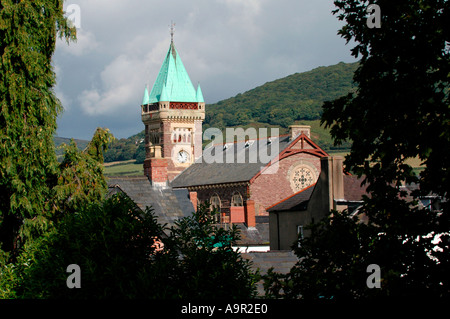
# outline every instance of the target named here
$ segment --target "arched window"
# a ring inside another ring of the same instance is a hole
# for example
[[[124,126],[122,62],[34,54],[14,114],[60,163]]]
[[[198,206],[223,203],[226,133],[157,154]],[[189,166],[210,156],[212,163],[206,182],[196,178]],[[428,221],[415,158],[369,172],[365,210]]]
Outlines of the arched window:
[[[221,202],[220,198],[218,194],[214,194],[210,199],[210,208],[211,212],[215,212],[214,218],[215,222],[219,223],[220,221],[221,203]]]
[[[239,192],[235,192],[232,196],[231,201],[231,206],[243,206],[243,201],[242,197]]]
[[[219,198],[218,194],[214,194],[210,199],[210,206],[211,210],[215,210],[219,212],[220,212],[221,205],[220,196]]]

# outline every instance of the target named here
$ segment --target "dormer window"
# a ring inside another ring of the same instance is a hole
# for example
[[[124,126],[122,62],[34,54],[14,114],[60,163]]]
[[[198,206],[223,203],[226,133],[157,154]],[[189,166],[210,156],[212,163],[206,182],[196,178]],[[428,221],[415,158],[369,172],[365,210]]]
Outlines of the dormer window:
[[[252,140],[248,140],[245,142],[245,146],[243,147],[248,148],[250,147],[248,146],[250,146],[256,141]]]

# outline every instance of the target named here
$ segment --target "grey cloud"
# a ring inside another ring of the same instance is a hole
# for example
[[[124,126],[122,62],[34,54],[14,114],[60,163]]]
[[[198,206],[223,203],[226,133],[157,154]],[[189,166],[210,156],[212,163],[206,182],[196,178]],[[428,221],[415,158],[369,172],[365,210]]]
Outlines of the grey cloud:
[[[79,33],[79,42],[68,46],[59,42],[53,63],[58,67],[58,84],[56,92],[67,105],[66,111],[59,117],[58,136],[90,139],[97,126],[108,127],[116,137],[127,137],[142,130],[139,108],[145,84],[152,86],[170,43],[168,26],[172,20],[176,23],[175,44],[193,83],[200,82],[206,102],[213,103],[290,74],[309,70],[318,66],[355,61],[350,55],[350,49],[337,34],[340,24],[336,17],[332,16],[333,1],[329,0],[196,0],[192,1],[96,0],[72,0],[65,4],[77,3],[81,9],[81,29]]]

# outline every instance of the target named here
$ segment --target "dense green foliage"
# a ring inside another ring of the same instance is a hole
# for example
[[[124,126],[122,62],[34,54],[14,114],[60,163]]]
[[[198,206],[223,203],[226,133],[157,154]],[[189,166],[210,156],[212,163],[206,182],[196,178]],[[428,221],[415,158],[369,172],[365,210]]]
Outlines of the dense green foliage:
[[[105,154],[104,158],[105,162],[125,161],[126,160],[136,159],[136,163],[143,163],[145,159],[145,153],[144,142],[143,144],[145,134],[144,130],[128,138],[123,138],[115,141],[111,143],[110,147]]]
[[[113,197],[101,203],[91,204],[79,209],[76,213],[65,216],[60,223],[31,245],[22,253],[18,261],[11,269],[10,276],[14,278],[14,287],[8,292],[17,298],[88,298],[141,297],[137,294],[143,289],[140,285],[140,276],[149,276],[151,262],[150,255],[154,253],[153,242],[153,237],[159,236],[161,231],[150,211],[142,215],[126,197]],[[80,265],[82,289],[69,289],[66,284],[66,280],[69,275],[65,270],[70,263]],[[5,297],[11,297],[8,293]]]
[[[80,151],[77,147],[74,141],[67,145],[62,145],[65,151],[64,157],[59,165],[59,172],[57,182],[52,189],[53,215],[73,213],[85,205],[101,201],[105,195],[107,187],[103,172],[103,153],[107,148],[113,137],[107,129],[98,128],[93,137],[84,150]]]
[[[55,136],[53,140],[56,150],[56,154],[59,161],[64,154],[64,149],[63,144],[70,144],[72,140],[76,143],[77,147],[81,150],[85,149],[89,142],[88,140],[75,139],[69,138],[59,137]]]
[[[143,213],[125,194],[119,193],[101,202],[87,205],[73,214],[67,215],[51,230],[27,247],[16,264],[10,264],[3,268],[0,278],[0,297],[30,298],[99,299],[107,298],[134,299],[200,298],[204,299],[237,298],[248,298],[254,296],[254,275],[251,271],[248,262],[230,247],[239,238],[236,229],[226,231],[213,226],[213,218],[203,207],[191,217],[179,220],[174,228],[169,230],[158,224],[155,216],[149,207]],[[70,274],[67,270],[67,265],[77,264],[81,269],[80,289],[67,287],[66,281]],[[169,233],[168,238],[163,232]]]
[[[92,140],[89,144],[85,151],[80,151],[73,142],[69,145],[64,145],[65,151],[64,157],[61,163],[55,168],[57,177],[53,178],[48,185],[49,189],[48,197],[44,199],[46,203],[45,209],[32,218],[21,218],[20,225],[15,240],[16,245],[12,251],[4,250],[0,252],[0,266],[14,261],[29,245],[33,245],[35,240],[40,240],[40,236],[45,236],[48,231],[52,230],[54,225],[60,221],[64,216],[73,214],[89,205],[101,202],[106,194],[107,187],[103,172],[103,166],[101,161],[88,154],[88,149],[93,153],[97,153],[96,147],[103,149],[108,145],[98,144],[98,141],[105,142],[111,138],[111,134],[107,130],[98,128]]]
[[[256,274],[252,272],[249,261],[242,258],[241,254],[232,249],[239,238],[239,234],[235,224],[230,230],[216,227],[213,215],[209,211],[209,205],[203,203],[191,217],[186,217],[176,221],[175,226],[171,230],[171,234],[167,241],[167,247],[179,261],[175,265],[175,271],[172,271],[176,290],[176,297],[202,299],[242,299],[256,296]]]
[[[62,107],[52,88],[55,84],[55,76],[51,62],[57,36],[65,37],[69,41],[74,35],[74,30],[69,27],[63,15],[63,1],[26,1],[2,0],[0,4],[0,163],[0,248],[9,252],[17,248],[19,232],[23,220],[39,217],[48,208],[51,186],[55,181],[58,171],[53,139],[56,127],[56,118]]]
[[[369,219],[367,224],[357,222],[345,212],[341,214],[336,212],[314,227],[311,237],[300,241],[296,253],[301,259],[286,277],[271,273],[265,282],[271,296],[282,295],[297,298],[360,298],[380,296],[449,298],[450,294],[450,280],[447,272],[450,267],[450,216],[448,199],[450,162],[450,132],[449,128],[450,86],[449,78],[450,70],[450,30],[448,26],[450,15],[450,5],[448,1],[433,0],[419,1],[400,0],[395,2],[382,0],[369,2],[379,5],[382,13],[381,28],[370,29],[366,25],[368,1],[335,1],[339,18],[347,23],[339,32],[347,41],[354,40],[357,44],[351,53],[356,57],[362,56],[354,78],[357,88],[355,92],[325,104],[322,122],[331,129],[331,133],[337,144],[347,141],[352,141],[351,150],[345,161],[346,167],[364,178],[369,193],[359,211]],[[381,288],[369,289],[365,286],[366,268],[371,264],[378,264],[381,270]],[[406,160],[419,157],[425,166],[420,176],[416,175]],[[431,205],[425,207],[417,204],[427,196],[431,196]],[[409,193],[402,187],[403,183],[414,185],[415,190]]]

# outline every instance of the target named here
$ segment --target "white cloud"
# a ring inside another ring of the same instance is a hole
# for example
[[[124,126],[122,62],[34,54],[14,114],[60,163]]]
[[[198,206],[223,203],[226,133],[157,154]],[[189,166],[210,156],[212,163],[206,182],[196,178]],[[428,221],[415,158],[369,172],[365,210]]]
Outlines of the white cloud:
[[[99,44],[95,36],[92,32],[81,29],[77,29],[77,40],[72,42],[72,41],[68,44],[63,40],[59,39],[57,42],[57,49],[67,54],[79,57],[88,53],[95,51],[99,46]]]
[[[145,69],[142,64],[142,60],[130,58],[128,55],[123,54],[119,56],[102,71],[100,76],[101,82],[101,88],[93,88],[82,91],[79,97],[79,101],[83,112],[89,115],[115,115],[129,111],[131,106],[138,109],[139,98],[143,91],[143,85],[145,74]]]

